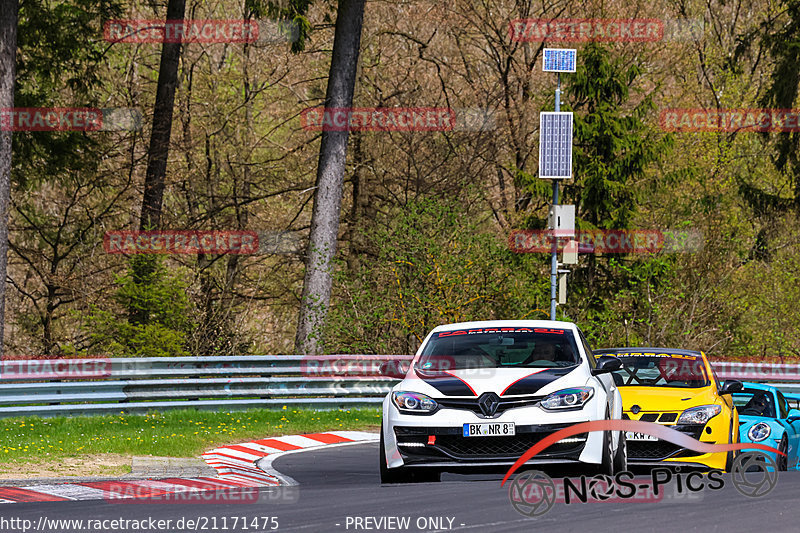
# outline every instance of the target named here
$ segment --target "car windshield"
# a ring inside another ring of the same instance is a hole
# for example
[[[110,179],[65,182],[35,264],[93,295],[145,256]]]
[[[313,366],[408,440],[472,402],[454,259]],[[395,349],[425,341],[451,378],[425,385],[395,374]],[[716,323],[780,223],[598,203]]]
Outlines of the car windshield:
[[[422,370],[436,370],[482,368],[551,368],[575,366],[581,361],[573,333],[569,330],[546,328],[475,328],[462,330],[435,332],[425,348],[416,366]]]
[[[745,390],[733,394],[733,401],[740,415],[756,416],[760,416],[773,418],[777,417],[773,395],[768,391],[753,389],[743,389]]]
[[[608,354],[613,355],[620,359],[623,365],[621,369],[613,373],[615,381],[618,386],[639,386],[662,387],[697,388],[709,385],[704,362],[701,357],[679,354],[620,354]]]

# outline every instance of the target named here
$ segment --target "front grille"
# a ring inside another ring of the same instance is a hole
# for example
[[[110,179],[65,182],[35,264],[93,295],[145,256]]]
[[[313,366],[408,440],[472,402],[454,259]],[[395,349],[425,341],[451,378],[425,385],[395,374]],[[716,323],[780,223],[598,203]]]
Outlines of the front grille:
[[[650,422],[671,423],[678,419],[678,413],[674,412],[658,413],[660,412],[647,412],[640,415],[634,414],[630,417],[628,413],[623,413],[622,418],[627,420],[630,419]]]
[[[495,417],[510,409],[521,407],[527,407],[536,405],[545,396],[521,396],[523,397],[505,398],[500,397],[498,407],[494,416]],[[485,418],[481,409],[478,403],[478,398],[466,398],[462,399],[454,398],[442,398],[437,400],[440,406],[453,409],[461,409],[471,411],[482,418]]]
[[[628,457],[632,459],[646,459],[661,460],[669,457],[683,448],[666,441],[658,440],[660,441],[627,441],[627,447]]]
[[[446,436],[437,440],[436,446],[448,455],[458,458],[512,458],[517,459],[531,447],[541,440],[545,435],[541,434],[521,435],[510,437],[466,437]],[[542,452],[542,455],[555,456],[582,449],[585,440],[581,442],[570,442],[561,444],[557,443],[552,445]],[[586,435],[578,436],[585,439]]]
[[[697,453],[664,440],[650,441],[639,441],[627,440],[627,447],[628,458],[634,461],[661,460],[673,457],[688,457]],[[704,426],[700,425],[675,425],[669,427],[688,435],[697,440],[699,440],[703,430]]]

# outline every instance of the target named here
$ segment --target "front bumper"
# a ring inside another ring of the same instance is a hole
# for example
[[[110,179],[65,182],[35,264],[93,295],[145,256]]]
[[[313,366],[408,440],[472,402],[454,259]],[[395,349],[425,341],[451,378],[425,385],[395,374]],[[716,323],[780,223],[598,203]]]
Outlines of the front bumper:
[[[400,413],[387,396],[383,408],[384,415],[382,430],[388,468],[409,467],[448,467],[512,465],[532,446],[548,435],[577,423],[598,419],[597,411],[604,412],[592,401],[578,411],[546,412],[538,407],[522,407],[510,409],[491,419],[483,418],[471,411],[460,409],[440,409],[432,415],[409,415]],[[602,463],[602,432],[592,432],[571,437],[565,442],[556,443],[538,454],[526,464],[584,463],[597,464]],[[512,436],[478,437],[463,437],[463,424],[480,422],[514,423],[516,435]]]
[[[726,465],[727,453],[700,453],[660,439],[656,441],[636,441],[628,440],[627,445],[628,463],[636,465],[649,466],[661,464],[667,464],[671,466],[690,466],[724,470]],[[727,421],[719,417],[714,417],[706,425],[690,424],[664,424],[664,425],[689,436],[701,442],[714,444],[718,443],[727,444],[729,439]]]
[[[504,437],[463,437],[462,427],[430,427],[426,428],[399,426],[393,427],[399,452],[406,466],[425,463],[450,464],[483,464],[489,462],[496,464],[512,464],[533,445],[558,430],[569,426],[572,424],[556,424],[552,425],[516,425],[516,435]],[[551,462],[554,458],[566,462],[577,462],[586,444],[587,434],[573,436],[566,442],[555,443],[536,456],[540,462]]]

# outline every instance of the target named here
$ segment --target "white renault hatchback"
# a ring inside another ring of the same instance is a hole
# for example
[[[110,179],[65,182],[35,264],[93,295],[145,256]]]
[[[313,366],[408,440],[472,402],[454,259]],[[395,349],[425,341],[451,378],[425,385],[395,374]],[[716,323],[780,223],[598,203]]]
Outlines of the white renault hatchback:
[[[443,470],[459,471],[462,467],[511,465],[536,442],[558,430],[580,422],[622,418],[622,402],[610,372],[621,367],[618,359],[606,355],[596,360],[580,329],[574,323],[555,321],[487,321],[452,324],[437,327],[426,337],[412,361],[409,370],[384,400],[380,446],[380,470],[382,483],[425,481],[438,481]],[[610,473],[626,469],[625,437],[619,432],[592,432],[561,440],[540,453],[528,463],[582,463],[595,473]]]

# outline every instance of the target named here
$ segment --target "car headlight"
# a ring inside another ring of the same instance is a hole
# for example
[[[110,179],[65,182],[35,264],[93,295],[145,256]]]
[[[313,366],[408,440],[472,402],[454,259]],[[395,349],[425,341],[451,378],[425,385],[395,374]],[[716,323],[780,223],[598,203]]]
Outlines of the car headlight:
[[[678,419],[677,424],[705,424],[712,418],[721,412],[721,407],[715,404],[713,405],[705,405],[691,408],[684,411]]]
[[[748,436],[752,442],[759,442],[764,440],[770,436],[771,432],[771,427],[766,423],[762,422],[758,422],[751,427],[748,432]]]
[[[563,389],[550,394],[540,401],[539,406],[546,410],[580,409],[593,397],[594,389],[589,387],[577,387],[575,388]]]
[[[410,414],[432,414],[438,407],[437,402],[428,396],[424,394],[412,392],[392,392],[392,399],[397,408],[403,413]]]

